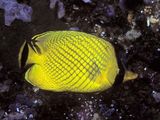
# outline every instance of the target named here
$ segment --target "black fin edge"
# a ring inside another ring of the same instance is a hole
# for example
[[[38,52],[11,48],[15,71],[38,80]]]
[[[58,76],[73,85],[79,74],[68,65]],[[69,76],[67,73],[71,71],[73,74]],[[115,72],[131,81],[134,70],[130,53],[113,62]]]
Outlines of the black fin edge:
[[[117,75],[114,83],[113,86],[116,86],[122,83],[124,79],[125,72],[126,68],[124,64],[124,59],[123,61],[122,56],[124,53],[123,49],[124,51],[123,47],[118,44],[114,44],[115,51],[118,65],[119,69],[119,74]]]
[[[27,43],[28,42],[26,42],[22,51],[21,60],[20,58],[21,63],[20,66],[22,70],[24,67],[25,67],[28,56],[29,49]]]

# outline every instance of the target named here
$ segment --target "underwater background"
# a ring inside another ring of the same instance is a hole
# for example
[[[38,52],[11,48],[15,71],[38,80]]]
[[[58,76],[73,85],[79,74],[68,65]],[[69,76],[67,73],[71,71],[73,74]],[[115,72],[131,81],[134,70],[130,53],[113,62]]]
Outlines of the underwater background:
[[[16,0],[0,0],[0,120],[160,120],[160,0]],[[138,73],[139,77],[135,80],[127,82],[111,88],[105,91],[98,93],[81,94],[77,93],[59,93],[46,91],[35,88],[30,84],[25,81],[18,66],[18,56],[19,50],[24,41],[29,39],[36,34],[48,31],[55,31],[58,30],[70,30],[81,31],[93,34],[107,40],[116,45],[121,47],[121,51],[123,51],[122,59],[123,58],[128,69]]]

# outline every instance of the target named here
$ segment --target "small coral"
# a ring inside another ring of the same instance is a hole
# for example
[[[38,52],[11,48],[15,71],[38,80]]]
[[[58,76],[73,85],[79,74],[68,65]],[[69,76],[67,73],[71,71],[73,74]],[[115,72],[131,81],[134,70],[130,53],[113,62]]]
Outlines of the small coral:
[[[3,9],[4,9],[5,13],[5,25],[10,26],[12,22],[16,19],[22,20],[24,22],[29,22],[31,21],[32,9],[31,7],[25,4],[20,4],[15,1],[17,0],[0,0],[0,8]]]
[[[158,104],[160,101],[160,92],[153,91],[152,93],[153,97]]]
[[[11,81],[9,80],[7,80],[2,83],[0,83],[0,93],[8,92],[10,88]]]
[[[93,1],[91,0],[81,0],[85,3],[91,3]]]
[[[65,15],[65,10],[63,2],[62,2],[59,0],[50,0],[50,9],[54,9],[57,3],[58,7],[58,11],[57,15],[58,19],[60,19],[64,17]]]
[[[106,13],[108,14],[106,15],[110,17],[115,16],[115,11],[113,5],[108,5],[107,8]]]
[[[139,38],[141,36],[141,32],[140,32],[136,30],[132,29],[126,33],[125,36],[128,40],[133,40]]]

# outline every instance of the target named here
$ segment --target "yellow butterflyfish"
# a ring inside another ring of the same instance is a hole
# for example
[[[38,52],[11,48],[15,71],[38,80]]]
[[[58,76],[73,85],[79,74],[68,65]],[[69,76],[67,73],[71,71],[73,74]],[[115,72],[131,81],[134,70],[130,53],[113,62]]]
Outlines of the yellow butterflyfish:
[[[105,90],[113,85],[115,81],[116,77],[119,73],[119,69],[115,52],[114,48],[111,43],[103,39],[97,37],[93,35],[82,32],[74,31],[51,31],[36,35],[32,38],[31,42],[24,42],[20,50],[19,55],[19,66],[22,68],[26,68],[25,77],[26,80],[33,85],[38,87],[41,89],[53,91],[58,92],[64,92],[64,91],[85,93],[90,92],[97,92]],[[132,79],[137,77],[137,74],[133,74],[132,76],[128,77],[130,72],[127,72],[124,78]]]

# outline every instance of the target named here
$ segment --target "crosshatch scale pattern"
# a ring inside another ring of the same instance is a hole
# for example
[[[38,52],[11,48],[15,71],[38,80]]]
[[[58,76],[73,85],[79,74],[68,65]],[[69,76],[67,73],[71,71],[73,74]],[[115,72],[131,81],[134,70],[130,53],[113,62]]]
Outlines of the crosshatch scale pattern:
[[[53,79],[55,83],[60,85],[62,88],[69,89],[75,91],[89,91],[91,90],[99,87],[99,84],[96,83],[97,78],[103,73],[107,67],[107,65],[110,60],[112,56],[112,52],[108,52],[114,48],[110,48],[113,46],[108,45],[108,42],[92,35],[87,35],[87,37],[85,33],[74,34],[71,32],[66,32],[64,31],[63,35],[60,36],[58,32],[52,32],[52,35],[49,36],[50,32],[41,34],[35,37],[37,41],[37,39],[45,39],[45,37],[47,37],[48,41],[44,41],[44,46],[52,48],[46,52],[47,59],[44,63],[44,70],[49,77]]]

